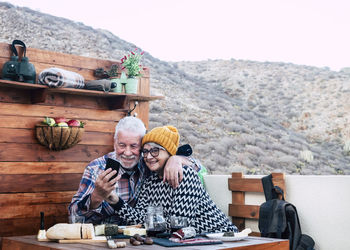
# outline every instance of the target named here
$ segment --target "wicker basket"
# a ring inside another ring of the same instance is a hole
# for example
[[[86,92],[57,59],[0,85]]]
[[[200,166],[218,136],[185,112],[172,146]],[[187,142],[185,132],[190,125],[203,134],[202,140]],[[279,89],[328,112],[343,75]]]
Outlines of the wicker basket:
[[[75,145],[81,141],[84,132],[84,128],[76,127],[53,127],[45,125],[36,125],[36,136],[39,142],[51,150],[62,150],[67,149]]]

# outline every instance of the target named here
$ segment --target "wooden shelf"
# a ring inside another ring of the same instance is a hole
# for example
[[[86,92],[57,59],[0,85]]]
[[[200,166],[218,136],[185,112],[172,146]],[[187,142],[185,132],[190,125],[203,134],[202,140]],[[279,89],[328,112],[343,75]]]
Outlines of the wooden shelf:
[[[128,105],[129,101],[150,101],[154,100],[163,99],[165,96],[148,96],[136,94],[130,94],[111,92],[107,92],[91,90],[82,89],[66,88],[50,88],[45,85],[26,83],[6,80],[0,79],[0,87],[16,88],[28,90],[31,96],[32,103],[39,103],[44,102],[48,94],[60,93],[64,94],[86,96],[104,98],[108,99],[110,109],[117,109],[125,107]]]

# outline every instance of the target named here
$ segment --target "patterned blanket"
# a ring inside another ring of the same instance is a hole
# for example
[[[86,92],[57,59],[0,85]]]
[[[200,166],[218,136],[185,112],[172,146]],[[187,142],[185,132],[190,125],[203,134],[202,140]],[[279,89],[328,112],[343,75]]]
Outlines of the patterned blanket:
[[[39,84],[47,85],[48,86],[54,88],[64,87],[67,88],[84,88],[85,84],[84,83],[84,78],[80,74],[70,71],[65,70],[60,68],[49,68],[44,70],[39,74],[38,78]]]

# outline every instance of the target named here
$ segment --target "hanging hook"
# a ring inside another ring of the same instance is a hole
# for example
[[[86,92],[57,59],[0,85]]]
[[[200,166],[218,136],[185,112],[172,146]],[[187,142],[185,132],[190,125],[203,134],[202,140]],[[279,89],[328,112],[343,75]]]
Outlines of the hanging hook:
[[[131,114],[135,109],[138,104],[138,101],[135,101],[134,103],[134,107],[128,111],[128,116],[131,116]],[[136,116],[137,116],[136,112],[135,115]]]

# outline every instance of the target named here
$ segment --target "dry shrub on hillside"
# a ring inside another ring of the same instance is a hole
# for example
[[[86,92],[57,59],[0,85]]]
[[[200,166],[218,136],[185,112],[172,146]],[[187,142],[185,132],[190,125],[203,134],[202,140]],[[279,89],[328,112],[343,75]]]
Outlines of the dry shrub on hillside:
[[[163,124],[159,122],[150,121],[149,124],[149,130],[153,128],[163,126]]]
[[[251,131],[245,126],[238,124],[234,123],[230,123],[226,125],[224,125],[225,129],[226,129],[231,132],[242,133],[249,134]]]
[[[196,129],[195,128],[191,123],[187,122],[183,123],[181,127],[181,131],[180,131],[181,133],[190,132],[191,134],[195,134],[196,133]]]
[[[266,154],[267,153],[260,148],[256,146],[250,145],[246,145],[245,148],[247,151],[248,152],[254,155],[258,156],[262,156]]]
[[[201,139],[196,136],[192,135],[187,135],[186,137],[186,141],[188,141],[192,147],[195,147],[196,145],[201,143]]]
[[[202,123],[197,117],[190,117],[188,120],[189,122],[194,124],[198,125]]]
[[[234,139],[230,137],[225,137],[221,139],[218,143],[220,145],[222,145],[225,149],[225,153],[228,153],[229,150],[233,148],[236,142],[235,139]]]
[[[260,134],[267,134],[273,129],[269,128],[263,126],[259,126],[254,128],[254,132]]]
[[[150,122],[155,123],[161,123],[161,125],[164,121],[164,117],[160,115],[156,114],[150,114]],[[150,125],[150,128],[153,128],[153,126],[151,127]]]
[[[244,173],[248,171],[248,168],[247,167],[237,163],[233,162],[231,162],[229,166],[226,168],[227,173],[238,172],[242,172]]]
[[[273,130],[275,131],[272,131],[270,135],[274,138],[277,139],[281,139],[283,135],[281,132],[282,131],[277,130]]]
[[[282,152],[285,154],[292,154],[292,152],[294,151],[290,150],[290,148],[280,144],[281,143],[276,142],[272,142],[274,143],[269,144],[269,148],[270,150],[274,150]]]
[[[223,157],[218,157],[216,161],[216,165],[219,167],[226,167],[230,165],[230,161],[227,159]]]
[[[252,160],[248,158],[245,158],[245,160],[244,158],[242,162],[241,160],[241,164],[251,169],[255,168],[256,166]]]
[[[203,144],[197,144],[199,145],[194,145],[194,148],[193,146],[195,153],[196,151],[196,154],[200,156],[203,155],[203,156],[207,155],[211,153],[211,150],[207,145]]]
[[[267,156],[263,156],[259,158],[261,163],[269,166],[275,169],[275,168],[279,168],[280,164],[279,163],[276,159],[275,157]]]
[[[260,140],[256,140],[256,144],[255,145],[259,148],[264,151],[268,150],[268,143],[266,141]]]
[[[256,141],[256,137],[257,136],[248,134],[242,133],[244,134],[239,135],[237,138],[238,143],[244,145],[248,144],[251,145],[255,145]]]
[[[291,166],[295,164],[295,161],[296,163],[298,159],[295,157],[290,155],[286,155],[284,156],[283,156],[279,158],[279,162],[283,165],[286,165]]]
[[[255,163],[254,165],[251,159],[251,158],[255,157],[253,155],[247,152],[242,152],[244,153],[238,153],[237,156],[237,160],[239,164],[240,162],[240,164],[249,168],[251,168],[255,167]]]
[[[152,104],[154,105],[150,105],[150,116],[153,114],[161,113],[163,110],[163,108],[161,106],[154,103]]]

